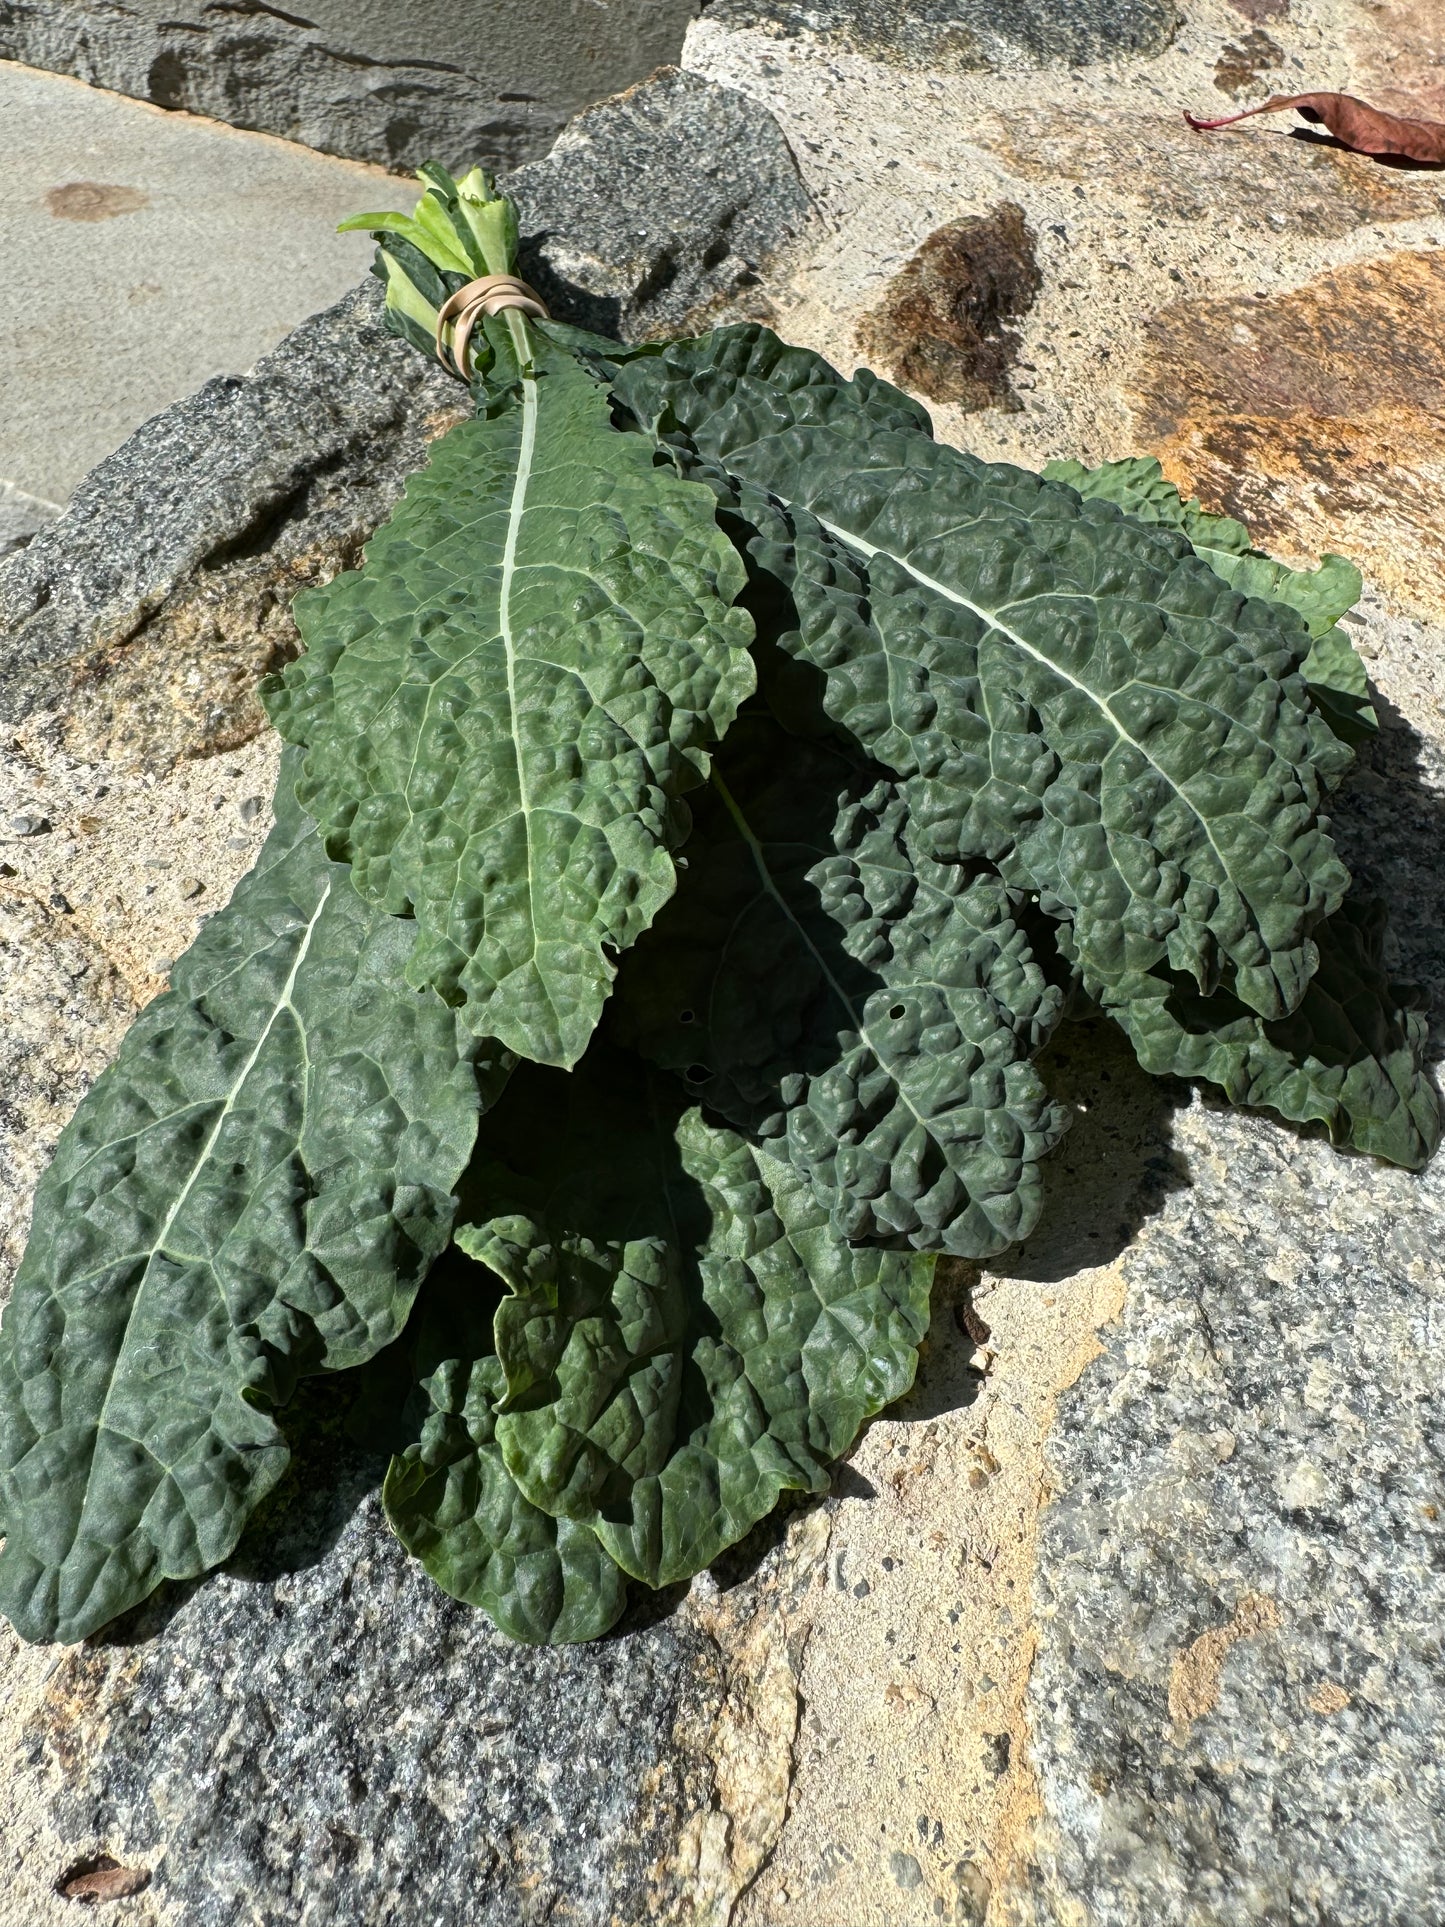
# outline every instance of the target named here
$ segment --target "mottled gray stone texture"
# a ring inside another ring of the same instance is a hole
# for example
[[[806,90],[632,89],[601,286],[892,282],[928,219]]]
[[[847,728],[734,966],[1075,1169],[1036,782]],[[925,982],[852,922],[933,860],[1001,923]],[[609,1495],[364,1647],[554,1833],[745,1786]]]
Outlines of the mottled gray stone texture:
[[[1445,1645],[1445,1162],[1414,1178],[1260,1121],[1196,1104],[1174,1132],[1191,1179],[1126,1259],[1127,1303],[1105,1353],[1063,1401],[1052,1459],[1059,1498],[1045,1514],[1040,1556],[1041,1644],[1032,1686],[1034,1745],[1046,1815],[1032,1919],[1052,1927],[1064,1896],[1083,1904],[1094,1927],[1430,1927],[1445,1920]],[[1397,906],[1402,966],[1445,1004],[1445,770],[1438,752],[1388,712],[1382,740],[1340,799],[1336,831],[1352,868]]]
[[[248,376],[217,378],[147,422],[81,484],[61,517],[0,569],[0,719],[15,725],[42,711],[61,711],[67,740],[77,752],[141,762],[229,748],[261,726],[252,691],[258,675],[281,660],[295,638],[287,606],[292,592],[357,560],[362,544],[394,504],[405,476],[423,463],[429,435],[459,416],[465,399],[457,385],[382,330],[380,289],[370,282],[297,329]]]
[[[216,378],[145,424],[82,483],[62,517],[0,567],[0,721],[16,724],[47,710],[75,754],[150,763],[234,747],[262,726],[253,684],[295,645],[288,604],[296,591],[351,564],[425,456],[427,442],[468,410],[465,391],[383,328],[380,288],[370,279],[340,303],[305,322],[247,376]],[[509,177],[524,227],[523,269],[543,287],[558,316],[629,337],[673,328],[749,288],[802,227],[811,204],[776,121],[739,93],[670,69],[647,84],[578,118],[549,157]]]
[[[505,184],[519,206],[523,237],[523,265],[556,312],[600,332],[629,340],[668,335],[705,324],[718,310],[756,286],[765,267],[804,229],[812,204],[782,130],[769,112],[744,95],[684,71],[668,68],[646,84],[581,114],[569,127],[546,159],[521,168]]]
[[[950,71],[1083,64],[1121,56],[1156,54],[1169,44],[1183,18],[1173,0],[710,0],[709,17],[726,28],[759,28],[785,38],[804,38],[828,47],[921,70]]]
[[[530,1649],[506,1641],[482,1615],[444,1596],[387,1533],[374,1492],[385,1463],[351,1447],[335,1423],[342,1402],[333,1389],[294,1424],[299,1451],[279,1507],[256,1525],[229,1568],[197,1587],[169,1588],[106,1635],[68,1653],[28,1734],[23,1776],[62,1837],[95,1850],[121,1842],[127,1863],[153,1870],[149,1901],[184,1927],[373,1927],[382,1921],[512,1927],[558,1918],[589,1927],[652,1917],[654,1866],[675,1839],[679,1815],[707,1805],[710,1768],[674,1731],[704,1731],[719,1672],[715,1647],[686,1614],[631,1624],[588,1648]]]
[[[260,4],[209,4],[205,0],[0,0],[0,55],[152,102],[292,139],[321,150],[406,171],[427,160],[505,168],[542,154],[569,117],[591,101],[635,83],[679,53],[695,0],[525,0],[419,0],[322,0],[296,12]]]

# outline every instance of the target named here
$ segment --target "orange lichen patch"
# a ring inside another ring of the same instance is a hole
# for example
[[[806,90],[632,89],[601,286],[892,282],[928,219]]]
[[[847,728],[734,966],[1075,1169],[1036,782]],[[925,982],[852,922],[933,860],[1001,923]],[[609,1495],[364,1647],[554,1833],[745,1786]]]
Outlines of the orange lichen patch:
[[[1151,319],[1133,384],[1138,442],[1157,452],[1172,482],[1246,521],[1261,545],[1297,557],[1332,550],[1345,553],[1375,580],[1427,614],[1445,610],[1445,330],[1445,255],[1402,251],[1388,258],[1331,271],[1281,296],[1176,302]]]
[[[1239,1601],[1230,1623],[1204,1632],[1175,1658],[1171,1671],[1168,1695],[1169,1713],[1176,1726],[1184,1727],[1213,1711],[1217,1704],[1226,1655],[1242,1639],[1277,1629],[1281,1622],[1277,1605],[1265,1595],[1247,1592]]]

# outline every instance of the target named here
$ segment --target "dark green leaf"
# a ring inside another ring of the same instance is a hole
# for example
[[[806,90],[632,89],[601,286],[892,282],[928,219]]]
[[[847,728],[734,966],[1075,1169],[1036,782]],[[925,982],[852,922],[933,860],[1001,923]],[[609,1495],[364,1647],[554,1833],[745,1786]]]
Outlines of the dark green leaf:
[[[1297,1011],[1270,1023],[1224,993],[1202,998],[1191,984],[1144,972],[1119,982],[1085,983],[1127,1032],[1144,1068],[1156,1074],[1204,1078],[1220,1086],[1233,1103],[1271,1108],[1294,1122],[1324,1121],[1334,1141],[1418,1170],[1441,1142],[1441,1101],[1424,1068],[1429,1028],[1417,992],[1391,980],[1383,965],[1384,907],[1349,899],[1314,932],[1320,961]]]
[[[1243,593],[1282,604],[1299,614],[1313,638],[1326,634],[1359,600],[1363,583],[1357,568],[1340,555],[1326,555],[1314,571],[1295,571],[1254,549],[1248,529],[1238,520],[1205,512],[1196,497],[1186,500],[1166,478],[1156,457],[1137,457],[1089,468],[1073,461],[1051,461],[1042,472],[1046,480],[1067,484],[1087,499],[1108,501],[1134,520],[1179,531],[1215,571]]]
[[[415,1440],[393,1459],[382,1489],[387,1516],[399,1539],[449,1594],[485,1609],[507,1636],[530,1643],[563,1643],[597,1638],[614,1624],[626,1604],[626,1579],[587,1526],[551,1517],[526,1501],[506,1468],[496,1441],[496,1412],[506,1390],[501,1363],[495,1353],[492,1326],[502,1287],[489,1272],[457,1253],[443,1262],[428,1282],[401,1348],[408,1354],[414,1391],[409,1404]]]
[[[717,760],[711,795],[697,802],[688,873],[676,901],[637,948],[620,980],[613,1020],[620,1038],[662,1066],[686,1073],[697,1097],[737,1125],[755,1132],[806,1176],[843,1237],[905,1238],[920,1247],[980,1258],[1029,1233],[1041,1207],[1038,1163],[1061,1137],[1068,1115],[1050,1099],[1030,1061],[1059,1018],[1061,1000],[1035,962],[1000,878],[918,856],[911,848],[908,790],[839,747],[792,738],[764,716],[741,718]]]
[[[1340,901],[1348,880],[1317,814],[1321,798],[1350,757],[1309,706],[1297,674],[1298,627],[1269,604],[1234,593],[1176,532],[1145,527],[1020,470],[989,466],[892,424],[872,382],[845,383],[823,361],[756,328],[735,328],[637,360],[619,372],[616,391],[638,421],[774,498],[791,526],[797,630],[781,639],[826,675],[825,707],[869,753],[912,780],[916,822],[938,857],[985,857],[1074,926],[1081,955],[1106,976],[1166,963],[1209,990],[1222,980],[1261,1014],[1279,1016],[1300,1000],[1313,962],[1309,930]]]
[[[480,1047],[434,994],[407,990],[401,977],[414,930],[364,905],[294,802],[295,756],[287,756],[278,793],[278,822],[256,866],[174,969],[173,988],[146,1008],[66,1129],[36,1196],[31,1236],[0,1331],[0,1607],[27,1639],[78,1640],[170,1578],[195,1576],[230,1554],[248,1514],[281,1474],[288,1454],[274,1418],[301,1374],[356,1365],[397,1336],[424,1272],[448,1240],[456,1183],[474,1140],[480,1074],[487,1099],[501,1087],[507,1067],[496,1047]]]
[[[1378,732],[1378,721],[1369,692],[1369,686],[1364,664],[1342,628],[1335,627],[1314,640],[1301,666],[1301,673],[1309,686],[1314,703],[1336,734],[1347,743],[1356,746]]]
[[[1301,660],[1300,671],[1324,717],[1345,742],[1355,745],[1377,729],[1364,666],[1344,632],[1335,626],[1358,602],[1363,584],[1358,569],[1343,557],[1327,554],[1314,571],[1295,571],[1254,549],[1246,526],[1231,518],[1206,514],[1195,497],[1187,501],[1164,477],[1157,459],[1140,457],[1088,469],[1073,461],[1050,462],[1043,470],[1044,478],[1069,484],[1087,499],[1109,501],[1135,520],[1180,531],[1217,574],[1243,594],[1275,602],[1298,613],[1313,643]]]
[[[531,1502],[592,1529],[621,1568],[655,1587],[690,1577],[752,1528],[785,1489],[822,1490],[828,1462],[848,1447],[864,1420],[908,1388],[927,1321],[931,1258],[849,1247],[834,1234],[806,1179],[734,1132],[709,1126],[672,1079],[648,1078],[632,1058],[597,1043],[571,1077],[535,1070],[521,1073],[482,1141],[464,1193],[476,1221],[457,1236],[510,1286],[495,1327],[509,1394],[495,1427],[508,1470]]]

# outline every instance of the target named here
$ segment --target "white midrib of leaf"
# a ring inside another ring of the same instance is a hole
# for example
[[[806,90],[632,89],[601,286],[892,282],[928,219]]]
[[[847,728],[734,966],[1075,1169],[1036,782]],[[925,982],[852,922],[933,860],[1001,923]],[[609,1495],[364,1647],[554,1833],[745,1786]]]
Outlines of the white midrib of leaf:
[[[208,1163],[220,1135],[265,1046],[282,1011],[289,1010],[301,1022],[292,1000],[295,985],[323,910],[331,893],[332,881],[328,878],[299,942],[288,976],[257,1040],[232,1083],[214,1123],[168,1213],[146,1257],[145,1271],[137,1289],[96,1423],[96,1437],[108,1429],[107,1416],[117,1382],[121,1377],[140,1299],[152,1281],[154,1260],[161,1254],[199,1176]],[[89,1480],[79,1516],[83,1520],[91,1498]],[[144,1441],[132,1440],[149,1453]],[[168,1475],[174,1469],[162,1466]]]
[[[506,323],[522,375],[522,429],[508,517],[499,592],[499,628],[505,653],[512,740],[516,762],[518,795],[524,834],[528,920],[534,962],[537,956],[538,929],[531,827],[531,805],[528,789],[516,687],[516,650],[512,619],[512,604],[519,542],[535,460],[539,413],[539,395],[530,334],[524,317],[514,309],[505,310]],[[538,981],[560,1035],[561,1018],[538,970]]]
[[[894,549],[885,549],[813,512],[818,523],[834,537],[869,558],[882,554],[923,586],[976,616],[980,621],[1012,642],[1019,650],[1078,691],[1102,712],[1123,741],[1127,742],[1190,809],[1219,863],[1222,879],[1230,879],[1231,871],[1213,836],[1210,826],[1190,797],[1123,724],[1106,699],[1073,676],[1008,625],[999,614],[979,606],[962,593],[924,572]]]
[[[516,647],[512,621],[512,606],[519,541],[535,457],[538,421],[538,386],[535,374],[527,371],[529,362],[523,372],[522,428],[503,553],[499,598],[499,627],[505,654],[512,741],[516,760],[518,795],[525,838],[529,930],[536,955],[536,928],[531,835],[531,809],[521,737],[516,684]]]

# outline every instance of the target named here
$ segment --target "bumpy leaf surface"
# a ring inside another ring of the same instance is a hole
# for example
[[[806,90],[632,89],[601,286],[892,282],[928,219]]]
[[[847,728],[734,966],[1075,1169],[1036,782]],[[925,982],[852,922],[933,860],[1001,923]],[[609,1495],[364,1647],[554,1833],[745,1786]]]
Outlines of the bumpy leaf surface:
[[[1270,1108],[1294,1122],[1324,1121],[1334,1141],[1413,1169],[1422,1168],[1442,1139],[1441,1101],[1424,1068],[1430,1030],[1417,992],[1390,980],[1383,963],[1384,907],[1351,899],[1314,931],[1320,963],[1297,1010],[1282,1020],[1266,1021],[1223,992],[1202,998],[1192,984],[1147,972],[1117,982],[1085,983],[1128,1034],[1143,1067],[1154,1074],[1199,1077],[1219,1085],[1232,1102]]]
[[[1186,500],[1166,478],[1156,457],[1136,457],[1088,468],[1074,461],[1051,461],[1042,472],[1045,479],[1066,484],[1086,498],[1113,502],[1125,514],[1144,523],[1178,530],[1224,579],[1248,594],[1283,604],[1299,613],[1312,637],[1324,635],[1357,603],[1363,586],[1358,568],[1339,555],[1326,555],[1314,571],[1296,571],[1255,550],[1248,528],[1236,519],[1204,511],[1196,497]]]
[[[462,1005],[468,1025],[534,1060],[568,1066],[585,1048],[615,973],[610,952],[627,949],[673,892],[671,849],[686,831],[680,795],[706,774],[708,744],[723,733],[753,684],[748,617],[731,606],[744,574],[705,490],[653,466],[645,445],[610,428],[606,389],[539,325],[535,363],[518,373],[502,323],[488,322],[498,371],[483,415],[447,434],[369,549],[365,566],[296,601],[307,653],[268,688],[271,711],[284,736],[309,746],[299,791],[366,900],[416,917],[420,932],[409,975]]]
[[[614,1624],[626,1604],[626,1578],[587,1526],[551,1516],[526,1501],[504,1463],[496,1439],[496,1412],[507,1391],[503,1368],[494,1348],[493,1320],[501,1289],[492,1274],[458,1254],[448,1258],[428,1282],[401,1346],[408,1354],[415,1383],[410,1405],[416,1439],[392,1460],[383,1487],[384,1509],[397,1536],[448,1594],[486,1610],[504,1634],[527,1643],[563,1643],[597,1638]]]
[[[1139,457],[1088,469],[1072,460],[1049,463],[1043,477],[1072,486],[1085,498],[1113,502],[1123,513],[1146,523],[1178,530],[1221,577],[1243,594],[1279,603],[1299,614],[1313,642],[1300,660],[1300,670],[1321,713],[1346,742],[1357,743],[1377,728],[1364,664],[1338,624],[1359,600],[1363,584],[1358,569],[1340,555],[1326,555],[1314,571],[1295,571],[1254,549],[1248,529],[1235,519],[1205,513],[1195,497],[1186,501],[1165,478],[1157,458]]]
[[[909,1388],[927,1321],[932,1259],[912,1254],[851,1248],[834,1233],[805,1178],[734,1132],[709,1126],[672,1078],[649,1077],[632,1057],[597,1043],[574,1075],[523,1071],[483,1139],[463,1196],[470,1211],[501,1207],[458,1234],[466,1249],[500,1273],[513,1295],[499,1310],[495,1333],[509,1392],[495,1430],[508,1469],[527,1500],[590,1529],[623,1570],[655,1587],[690,1577],[749,1530],[785,1489],[823,1490],[827,1464],[849,1445],[863,1421]]]
[[[1317,817],[1322,793],[1350,756],[1311,708],[1296,673],[1298,630],[1267,603],[1236,594],[1172,530],[1149,528],[1022,471],[983,464],[900,426],[880,383],[843,381],[823,361],[756,328],[738,328],[636,360],[617,374],[617,393],[640,422],[773,497],[792,525],[796,632],[782,641],[824,672],[826,709],[871,754],[914,783],[915,814],[939,857],[983,856],[1074,924],[1080,951],[1102,975],[1167,963],[1210,991],[1222,980],[1260,1014],[1277,1017],[1300,1001],[1313,961],[1309,929],[1339,903],[1349,879]]]
[[[446,1244],[482,1092],[492,1097],[507,1075],[500,1052],[482,1049],[435,994],[409,990],[402,979],[413,928],[362,903],[294,801],[295,756],[287,756],[278,793],[278,821],[256,867],[176,966],[171,989],[147,1007],[65,1131],[36,1195],[31,1236],[0,1331],[0,1607],[25,1638],[78,1640],[172,1577],[195,1576],[228,1556],[249,1513],[280,1476],[288,1453],[273,1416],[301,1374],[356,1365],[396,1337],[427,1267]]]
[[[754,1131],[808,1179],[842,1236],[854,1239],[903,1237],[922,1248],[981,1258],[1028,1234],[1041,1208],[1039,1164],[1068,1125],[1029,1061],[1058,1021],[1062,1001],[1035,961],[1000,878],[938,863],[913,851],[907,792],[840,747],[792,738],[765,716],[741,718],[716,762],[710,797],[696,805],[688,873],[676,900],[638,947],[620,978],[612,1022],[620,1039],[662,1066],[685,1073],[697,1097],[741,1128]]]
[[[1317,708],[1342,741],[1356,746],[1378,732],[1378,720],[1370,694],[1364,663],[1341,627],[1334,627],[1315,639],[1300,668]]]

